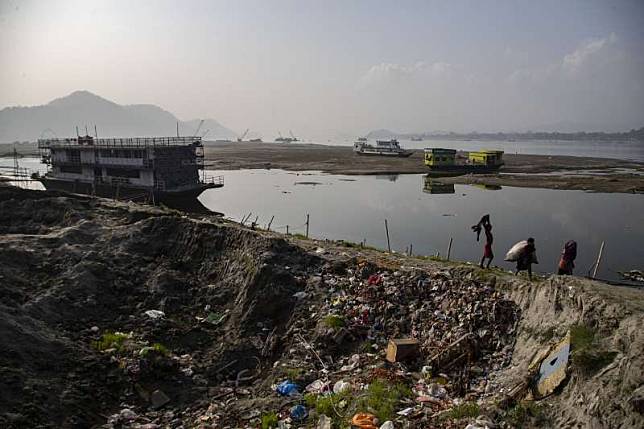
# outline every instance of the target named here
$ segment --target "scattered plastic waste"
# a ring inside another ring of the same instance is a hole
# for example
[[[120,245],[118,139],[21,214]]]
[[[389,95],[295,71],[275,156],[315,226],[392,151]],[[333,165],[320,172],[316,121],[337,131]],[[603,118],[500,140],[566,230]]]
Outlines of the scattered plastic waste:
[[[163,311],[157,310],[147,310],[144,314],[153,319],[159,319],[165,317],[165,313]]]
[[[300,404],[301,405],[296,405],[291,408],[290,413],[291,418],[292,418],[297,421],[301,421],[307,418],[308,414],[306,407]]]
[[[376,417],[372,414],[366,413],[358,413],[353,416],[351,423],[352,425],[360,429],[378,429],[377,425],[378,421]]]
[[[316,429],[332,429],[332,420],[324,414],[322,414],[321,416],[320,414],[317,424]]]
[[[334,384],[333,391],[335,394],[339,394],[350,389],[351,388],[351,384],[342,380],[340,380]]]
[[[297,384],[293,383],[289,380],[285,380],[277,385],[276,390],[277,393],[283,396],[296,396],[300,394]]]
[[[307,297],[308,294],[307,293],[303,291],[296,292],[298,293],[293,294],[293,297],[298,298],[296,299],[301,300]]]

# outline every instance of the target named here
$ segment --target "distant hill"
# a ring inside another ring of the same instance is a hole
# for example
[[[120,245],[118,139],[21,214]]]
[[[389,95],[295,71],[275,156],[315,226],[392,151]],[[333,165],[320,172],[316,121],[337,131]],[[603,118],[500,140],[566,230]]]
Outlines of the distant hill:
[[[401,135],[400,133],[397,133],[393,131],[385,129],[377,129],[379,130],[374,130],[369,132],[365,137],[369,139],[386,139],[395,138]]]
[[[196,129],[200,120],[180,121],[171,113],[157,106],[148,104],[120,105],[87,91],[77,91],[67,96],[56,99],[45,105],[28,107],[10,107],[0,110],[0,142],[33,141],[44,136],[68,137],[76,134],[75,127],[78,126],[80,133],[84,134],[86,124],[90,134],[94,135],[94,125],[98,126],[98,137],[170,136],[176,135],[176,125],[179,121],[179,130],[181,135],[191,135]],[[200,134],[209,129],[206,139],[235,139],[236,134],[213,119],[207,119],[202,126]]]

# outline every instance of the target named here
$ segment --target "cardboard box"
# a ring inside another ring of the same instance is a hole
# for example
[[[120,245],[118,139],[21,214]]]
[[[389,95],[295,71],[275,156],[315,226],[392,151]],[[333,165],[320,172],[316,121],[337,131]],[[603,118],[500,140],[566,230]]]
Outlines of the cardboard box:
[[[391,363],[398,362],[413,358],[418,354],[418,340],[411,338],[407,338],[405,339],[390,339],[388,345],[386,356],[386,359]]]

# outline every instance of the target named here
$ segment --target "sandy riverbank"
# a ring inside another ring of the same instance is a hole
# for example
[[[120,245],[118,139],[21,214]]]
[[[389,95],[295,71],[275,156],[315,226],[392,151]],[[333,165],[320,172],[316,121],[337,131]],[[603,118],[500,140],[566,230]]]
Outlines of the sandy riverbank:
[[[207,142],[205,146],[205,168],[218,170],[253,169],[273,168],[294,171],[320,171],[333,174],[360,175],[383,174],[426,174],[427,170],[423,163],[423,151],[417,150],[408,158],[367,157],[355,155],[350,147],[313,144],[243,143],[221,143]],[[506,164],[498,175],[469,175],[440,179],[442,183],[472,184],[574,190],[583,190],[599,192],[644,193],[644,163],[615,159],[563,156],[531,155],[505,153]],[[17,145],[18,153],[24,156],[39,156],[35,144]],[[10,156],[13,145],[0,145],[0,156]]]
[[[295,171],[322,171],[328,173],[354,175],[379,174],[421,174],[428,172],[424,165],[422,151],[417,150],[408,158],[365,157],[353,154],[351,147],[310,144],[240,143],[210,143],[205,146],[206,168],[219,170],[273,168]],[[505,153],[506,164],[499,175],[472,175],[439,179],[446,183],[475,183],[492,185],[560,189],[573,189],[603,192],[644,192],[644,163],[613,159],[534,155],[518,155]]]

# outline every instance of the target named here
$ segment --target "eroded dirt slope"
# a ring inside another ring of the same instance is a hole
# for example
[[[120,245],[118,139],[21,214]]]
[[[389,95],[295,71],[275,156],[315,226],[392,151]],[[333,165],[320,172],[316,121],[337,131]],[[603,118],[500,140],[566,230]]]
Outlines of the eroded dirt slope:
[[[641,329],[644,310],[642,291],[612,287],[575,278],[554,277],[533,282],[513,278],[498,270],[487,271],[460,264],[387,254],[340,243],[305,240],[245,228],[214,217],[196,218],[174,211],[79,196],[0,187],[0,427],[203,427],[275,427],[279,420],[288,427],[315,426],[326,415],[335,427],[347,427],[355,412],[369,412],[400,427],[465,427],[468,423],[493,421],[500,427],[640,427],[644,421],[636,397],[644,384]],[[525,378],[532,358],[550,343],[558,341],[572,328],[585,343],[585,355],[574,350],[568,378],[554,394],[529,406],[519,400],[499,408],[513,388]],[[391,364],[384,360],[388,338],[417,338],[420,353],[407,362]],[[291,380],[305,396],[283,397],[275,392],[275,383]],[[291,413],[300,404],[309,414],[298,423]]]

